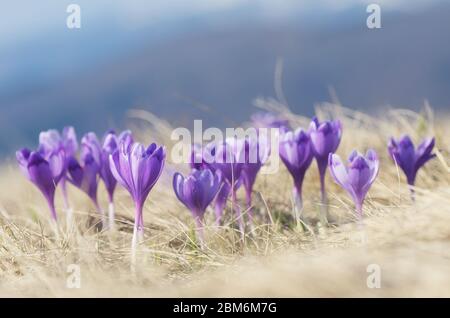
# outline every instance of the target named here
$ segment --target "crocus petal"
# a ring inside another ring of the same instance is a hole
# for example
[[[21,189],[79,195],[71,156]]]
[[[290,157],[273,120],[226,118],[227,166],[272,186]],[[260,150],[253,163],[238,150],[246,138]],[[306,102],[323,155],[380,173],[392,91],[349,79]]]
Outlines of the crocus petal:
[[[416,152],[415,165],[415,169],[417,170],[421,167],[428,161],[436,156],[436,155],[431,153],[434,147],[435,143],[435,139],[433,138],[428,138],[430,139],[425,139],[418,147]]]
[[[62,132],[62,136],[64,148],[67,156],[74,156],[78,149],[78,145],[76,133],[74,128],[70,126],[66,127],[64,127]]]
[[[347,169],[338,155],[334,154],[330,154],[329,157],[329,165],[331,174],[336,183],[337,183],[342,187],[347,190],[350,188],[350,184]]]
[[[174,174],[173,183],[173,185],[174,191],[177,197],[183,204],[187,205],[187,204],[184,197],[183,189],[184,177],[178,172]]]

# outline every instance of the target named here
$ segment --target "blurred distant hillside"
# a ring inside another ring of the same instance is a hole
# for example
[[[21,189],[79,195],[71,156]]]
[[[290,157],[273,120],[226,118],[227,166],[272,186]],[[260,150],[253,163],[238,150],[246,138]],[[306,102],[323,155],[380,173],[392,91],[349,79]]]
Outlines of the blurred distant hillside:
[[[6,153],[22,145],[33,145],[40,130],[72,124],[82,132],[90,130],[100,131],[110,126],[123,125],[126,110],[132,107],[146,108],[175,123],[190,126],[192,118],[203,118],[207,125],[223,126],[244,121],[255,110],[251,102],[257,96],[274,97],[274,71],[277,58],[282,58],[284,63],[283,88],[289,106],[297,113],[312,114],[314,103],[329,100],[329,86],[335,89],[341,102],[347,106],[373,112],[380,107],[391,105],[419,108],[427,98],[436,110],[450,110],[450,44],[447,33],[450,29],[450,4],[438,4],[420,10],[401,12],[393,10],[382,14],[382,30],[368,30],[365,24],[367,14],[364,6],[354,6],[335,14],[318,15],[313,19],[299,13],[299,19],[292,13],[285,18],[265,19],[256,16],[249,6],[229,11],[191,17],[157,29],[147,26],[125,31],[116,25],[104,26],[92,33],[88,21],[77,31],[64,30],[54,36],[39,37],[29,44],[11,46],[0,53],[0,137],[0,152]]]

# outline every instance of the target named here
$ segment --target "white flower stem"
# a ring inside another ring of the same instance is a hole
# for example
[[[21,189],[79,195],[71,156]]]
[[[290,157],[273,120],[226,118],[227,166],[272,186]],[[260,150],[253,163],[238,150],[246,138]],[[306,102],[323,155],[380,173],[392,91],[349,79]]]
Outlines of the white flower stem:
[[[73,217],[73,211],[71,207],[67,207],[69,208],[66,208],[66,225],[69,230],[72,225]]]
[[[137,248],[139,244],[143,241],[144,237],[143,219],[142,212],[142,206],[138,204],[136,204],[135,220],[134,224],[132,241],[131,248],[131,258],[130,263],[132,272],[135,273],[136,267],[136,260]]]
[[[139,244],[143,241],[144,235],[142,227],[141,229],[140,229],[136,221],[133,230],[133,234],[131,248],[131,269],[134,273],[135,272],[136,266],[136,260],[137,248]]]
[[[301,223],[302,217],[303,208],[303,204],[300,191],[299,190],[297,187],[294,187],[292,191],[294,207],[294,217],[297,223],[297,224]]]
[[[233,208],[236,213],[236,216],[238,219],[239,228],[241,233],[241,237],[244,242],[245,238],[245,227],[243,218],[240,207],[237,201],[236,189],[233,188],[232,191],[232,204]]]
[[[195,220],[196,226],[196,230],[201,249],[204,250],[206,246],[205,243],[204,228],[203,219],[200,217],[196,217]]]
[[[108,210],[109,228],[110,230],[114,230],[115,228],[115,212],[114,203],[111,201],[110,203],[109,201]]]

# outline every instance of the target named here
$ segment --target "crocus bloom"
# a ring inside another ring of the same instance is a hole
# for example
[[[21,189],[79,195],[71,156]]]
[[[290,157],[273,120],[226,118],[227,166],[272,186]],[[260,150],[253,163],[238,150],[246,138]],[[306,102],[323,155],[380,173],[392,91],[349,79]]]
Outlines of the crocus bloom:
[[[231,191],[231,187],[228,182],[221,177],[220,189],[218,193],[214,202],[214,206],[216,219],[216,224],[221,225],[222,221],[223,213],[226,203]],[[192,170],[198,170],[209,169],[213,172],[217,170],[214,164],[208,165],[204,159],[203,146],[198,144],[193,144],[191,150],[191,154],[189,160],[189,164]],[[205,151],[209,151],[206,148]],[[211,147],[211,145],[208,146]]]
[[[342,134],[342,126],[340,120],[332,121],[324,121],[321,124],[315,116],[310,125],[309,130],[312,148],[316,159],[319,171],[321,187],[322,209],[322,221],[327,222],[327,216],[326,218],[327,209],[326,205],[327,201],[325,189],[325,177],[329,154],[335,152],[339,145]]]
[[[249,222],[251,226],[253,225],[252,200],[252,193],[254,184],[256,180],[257,175],[261,168],[267,160],[269,156],[270,150],[270,145],[268,140],[263,135],[259,135],[255,137],[247,137],[243,142],[244,159],[244,163],[242,167],[242,172],[241,176],[243,185],[246,193],[246,200],[249,218]]]
[[[109,131],[105,136],[103,140],[103,145],[101,150],[101,154],[100,177],[103,181],[105,185],[108,195],[109,202],[108,211],[109,228],[112,229],[114,228],[114,222],[115,216],[113,199],[117,181],[114,177],[111,172],[109,161],[109,156],[117,150],[119,143],[125,143],[129,145],[133,142],[133,138],[130,131],[126,131],[122,132],[118,137],[114,131]]]
[[[37,151],[33,152],[25,148],[17,152],[16,156],[20,167],[25,176],[34,184],[37,186],[47,200],[51,213],[52,218],[55,222],[57,218],[54,202],[54,197],[56,186],[61,179],[65,172],[65,154],[64,149],[44,154]]]
[[[103,216],[103,211],[98,203],[97,194],[99,175],[102,163],[101,162],[101,148],[100,143],[94,133],[88,133],[81,139],[81,165],[75,157],[70,157],[68,163],[68,180],[74,185],[86,193],[94,204],[98,212]]]
[[[418,171],[426,162],[435,157],[436,156],[432,152],[435,142],[434,138],[430,138],[426,139],[415,149],[414,145],[409,136],[405,135],[398,142],[393,138],[390,139],[388,146],[388,150],[390,155],[397,165],[402,169],[406,176],[407,182],[410,186],[414,186],[416,176]]]
[[[244,152],[244,143],[238,142],[237,138],[228,138],[227,140],[221,143],[211,143],[207,145],[203,155],[205,161],[213,172],[214,171],[220,170],[222,176],[225,182],[226,182],[230,185],[232,196],[232,208],[235,212],[238,219],[240,230],[243,238],[245,235],[245,229],[244,222],[240,207],[237,203],[237,199],[236,192],[239,187],[242,168],[245,161]]]
[[[39,151],[42,153],[49,153],[57,151],[62,148],[65,152],[66,162],[68,162],[70,158],[75,156],[78,149],[78,144],[76,134],[74,128],[69,126],[63,128],[62,135],[56,130],[53,129],[42,132],[39,135]],[[66,178],[65,173],[61,180],[61,187],[66,211],[70,213],[70,208],[67,195],[66,182]]]
[[[302,187],[304,176],[312,161],[313,157],[313,152],[309,134],[302,129],[300,127],[294,131],[285,132],[280,138],[279,147],[279,153],[280,157],[293,179],[294,183],[293,192],[295,216],[297,219],[301,217],[302,203]]]
[[[367,192],[377,176],[379,169],[379,160],[375,151],[373,150],[367,150],[366,157],[355,151],[352,152],[348,160],[348,167],[345,166],[338,155],[334,154],[329,154],[329,160],[330,172],[335,182],[348,192],[355,204],[357,214],[360,219],[362,216],[362,206]]]
[[[203,159],[212,171],[220,170],[224,179],[230,183],[230,185],[235,185],[238,181],[241,175],[243,164],[245,161],[243,143],[238,141],[237,138],[228,138],[223,143],[211,143],[207,145],[203,154]]]
[[[137,243],[143,239],[144,224],[142,215],[144,203],[149,193],[160,177],[165,162],[166,152],[163,146],[158,147],[154,142],[147,149],[141,143],[135,143],[131,144],[126,142],[121,142],[119,147],[109,158],[111,172],[121,186],[123,186],[130,194],[135,204],[135,219],[132,243],[132,266],[134,263]]]
[[[177,197],[191,212],[195,220],[200,242],[202,246],[204,245],[203,222],[205,212],[207,207],[212,201],[218,192],[220,185],[220,173],[216,172],[214,175],[208,168],[203,170],[193,170],[190,175],[185,178],[179,173],[174,173],[173,184],[174,191]]]

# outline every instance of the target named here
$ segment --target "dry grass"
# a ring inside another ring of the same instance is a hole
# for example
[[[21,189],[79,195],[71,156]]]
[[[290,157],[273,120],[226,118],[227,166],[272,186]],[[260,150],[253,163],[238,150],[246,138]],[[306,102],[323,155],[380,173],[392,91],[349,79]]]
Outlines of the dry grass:
[[[49,214],[40,193],[21,176],[14,163],[2,165],[0,183],[0,296],[58,296],[63,297],[86,296],[90,297],[113,296],[334,296],[450,296],[450,201],[449,150],[450,118],[434,118],[428,107],[421,115],[404,110],[392,110],[382,118],[374,118],[333,105],[322,105],[317,111],[320,117],[338,117],[343,121],[344,135],[338,153],[344,157],[354,148],[365,151],[369,145],[381,156],[381,172],[369,194],[364,208],[365,218],[363,224],[355,224],[353,216],[353,206],[346,194],[327,177],[331,214],[335,224],[329,227],[317,225],[319,183],[315,163],[307,174],[304,187],[305,213],[310,225],[310,231],[303,231],[291,224],[290,177],[283,167],[277,175],[259,175],[255,189],[255,208],[257,212],[257,228],[247,235],[245,244],[239,241],[240,235],[232,224],[219,228],[213,226],[212,213],[208,213],[207,250],[202,251],[196,247],[190,213],[177,202],[171,187],[171,178],[174,171],[181,168],[168,163],[162,178],[151,193],[145,207],[146,241],[139,247],[137,270],[131,274],[129,261],[133,207],[126,193],[120,188],[116,196],[119,231],[97,233],[87,220],[96,213],[87,198],[76,189],[70,187],[70,196],[77,223],[67,229],[59,195],[57,203],[61,228],[57,238],[49,224]],[[387,156],[386,145],[387,137],[409,132],[416,140],[429,135],[436,135],[438,156],[418,174],[416,203],[412,204],[403,176]],[[172,142],[163,138],[171,127],[147,113],[133,112],[139,118],[140,141],[158,140],[168,145]],[[81,271],[81,289],[68,289],[66,285],[68,264],[79,264]],[[366,284],[368,264],[378,264],[381,268],[381,289],[369,289]],[[305,125],[309,119],[293,115],[283,108],[284,114],[297,124]],[[280,107],[273,101],[258,101],[266,108]],[[107,202],[101,187],[99,192],[104,206]]]

